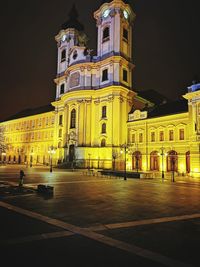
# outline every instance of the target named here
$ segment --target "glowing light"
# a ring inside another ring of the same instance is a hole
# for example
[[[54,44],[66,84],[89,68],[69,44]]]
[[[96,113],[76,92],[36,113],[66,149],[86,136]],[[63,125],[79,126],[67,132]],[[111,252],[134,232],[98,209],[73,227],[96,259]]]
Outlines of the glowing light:
[[[103,16],[105,18],[107,18],[110,12],[110,10],[108,9],[104,11]]]
[[[66,39],[66,35],[63,35],[62,38],[63,43]]]
[[[125,9],[123,12],[125,18],[128,19],[128,13]]]

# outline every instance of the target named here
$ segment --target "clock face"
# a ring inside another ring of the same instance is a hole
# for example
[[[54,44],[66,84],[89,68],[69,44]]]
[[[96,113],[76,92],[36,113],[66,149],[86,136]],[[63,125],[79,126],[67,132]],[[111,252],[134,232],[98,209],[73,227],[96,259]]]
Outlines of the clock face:
[[[106,18],[107,18],[110,12],[110,10],[108,9],[103,12],[103,17]]]
[[[128,19],[128,15],[129,16],[127,11],[125,9],[123,12],[125,18]]]
[[[62,38],[63,43],[66,39],[66,35],[63,35]]]

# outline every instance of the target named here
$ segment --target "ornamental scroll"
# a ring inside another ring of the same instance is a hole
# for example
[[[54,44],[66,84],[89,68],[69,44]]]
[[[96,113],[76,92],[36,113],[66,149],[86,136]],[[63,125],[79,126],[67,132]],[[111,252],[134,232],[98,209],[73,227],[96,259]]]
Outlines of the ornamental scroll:
[[[76,73],[71,74],[70,79],[70,88],[76,87],[79,86],[80,82],[80,73],[78,72],[74,72]]]

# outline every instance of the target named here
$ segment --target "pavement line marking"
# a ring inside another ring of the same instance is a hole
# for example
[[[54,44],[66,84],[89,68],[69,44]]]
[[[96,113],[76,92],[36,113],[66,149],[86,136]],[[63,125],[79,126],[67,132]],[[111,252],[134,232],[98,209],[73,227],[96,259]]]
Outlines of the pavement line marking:
[[[97,182],[107,181],[111,181],[106,179],[102,179],[100,180],[81,180],[75,181],[55,182],[45,182],[47,183],[43,182],[39,183],[38,182],[34,183],[26,183],[23,185],[28,186],[34,186],[39,184],[46,185],[52,185],[63,184],[67,184],[82,183]]]
[[[198,212],[197,214],[183,215],[170,217],[166,217],[151,219],[146,219],[142,220],[134,221],[119,223],[107,224],[95,226],[87,227],[89,228],[83,228],[93,231],[98,231],[112,229],[116,229],[132,227],[138,226],[155,224],[169,222],[180,221],[193,219],[200,218],[200,214]]]
[[[47,223],[64,229],[68,231],[72,232],[76,234],[79,234],[85,237],[99,242],[112,247],[120,249],[127,252],[131,253],[140,257],[145,258],[152,261],[157,262],[169,267],[192,267],[192,265],[183,263],[179,261],[171,259],[158,253],[147,250],[134,245],[131,245],[125,242],[117,240],[114,239],[95,232],[84,229],[62,221],[45,216],[32,211],[29,211],[19,207],[0,201],[0,206],[12,211],[22,214],[27,216]]]
[[[74,235],[74,233],[67,231],[61,231],[59,232],[47,233],[43,234],[33,235],[20,238],[15,238],[11,239],[3,240],[0,241],[0,244],[7,245],[20,244],[34,241],[38,241],[42,240],[51,239],[62,237],[66,237]]]

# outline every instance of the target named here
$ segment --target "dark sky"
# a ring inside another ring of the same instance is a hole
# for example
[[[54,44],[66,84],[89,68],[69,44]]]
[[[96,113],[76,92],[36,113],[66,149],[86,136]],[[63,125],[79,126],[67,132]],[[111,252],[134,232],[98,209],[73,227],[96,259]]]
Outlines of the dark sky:
[[[73,3],[75,2],[80,14],[79,20],[85,24],[85,28],[90,40],[90,48],[96,48],[96,25],[93,16],[93,12],[100,6],[101,0],[39,0],[29,1],[20,0],[16,1],[4,1],[1,5],[0,14],[1,39],[0,46],[0,53],[1,57],[0,64],[1,71],[0,82],[1,103],[0,116],[0,120],[5,118],[23,109],[35,107],[48,104],[55,99],[55,86],[53,80],[56,74],[57,47],[54,37],[60,30],[60,25],[67,20],[67,15]],[[130,0],[133,8],[137,16],[134,28],[134,60],[136,67],[134,74],[134,89],[141,90],[154,89],[172,99],[178,98],[190,84],[195,75],[199,75],[199,63],[200,35],[199,30],[200,20],[198,0],[170,0],[166,1],[162,0]]]

